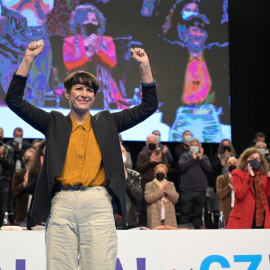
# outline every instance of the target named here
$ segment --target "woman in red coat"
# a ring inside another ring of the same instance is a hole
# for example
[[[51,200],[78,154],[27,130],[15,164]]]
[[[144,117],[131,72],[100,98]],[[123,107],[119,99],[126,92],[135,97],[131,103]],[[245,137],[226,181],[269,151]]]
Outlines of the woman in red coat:
[[[267,198],[270,194],[270,174],[268,171],[268,165],[266,160],[259,150],[253,147],[252,147],[245,150],[241,155],[239,159],[239,169],[235,169],[232,173],[232,177],[231,179],[235,195],[235,202],[234,207],[230,215],[227,228],[230,229],[241,229],[270,228],[270,221],[269,208]]]

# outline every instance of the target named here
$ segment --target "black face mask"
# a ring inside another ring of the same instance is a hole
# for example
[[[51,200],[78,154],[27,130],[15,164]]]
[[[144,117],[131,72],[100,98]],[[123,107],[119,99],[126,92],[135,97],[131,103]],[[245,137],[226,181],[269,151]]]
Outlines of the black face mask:
[[[237,168],[236,165],[230,165],[228,168],[229,172],[231,172]]]
[[[86,23],[88,24],[82,24],[82,31],[86,36],[90,36],[92,33],[97,34],[98,26],[99,25],[95,25],[91,23]]]
[[[258,170],[260,166],[260,162],[256,159],[251,159],[253,160],[249,160],[248,162],[254,171]]]
[[[156,148],[156,144],[154,143],[149,143],[148,145],[148,149],[151,150],[155,150]]]
[[[24,160],[24,164],[27,165],[29,163],[30,159],[31,158],[27,158]]]
[[[160,181],[164,179],[165,178],[165,174],[163,173],[156,173],[156,179],[158,179]]]
[[[227,149],[230,153],[230,146],[223,146],[224,153]]]

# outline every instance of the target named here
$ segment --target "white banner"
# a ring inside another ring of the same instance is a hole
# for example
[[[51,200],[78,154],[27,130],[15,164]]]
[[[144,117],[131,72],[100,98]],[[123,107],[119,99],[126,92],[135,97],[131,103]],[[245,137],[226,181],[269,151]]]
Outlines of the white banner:
[[[118,231],[118,256],[116,270],[219,270],[223,269],[244,270],[265,270],[270,269],[269,257],[270,255],[270,230],[194,230],[158,231],[131,230],[127,231]],[[44,231],[2,231],[0,234],[0,270],[45,270],[45,250]]]

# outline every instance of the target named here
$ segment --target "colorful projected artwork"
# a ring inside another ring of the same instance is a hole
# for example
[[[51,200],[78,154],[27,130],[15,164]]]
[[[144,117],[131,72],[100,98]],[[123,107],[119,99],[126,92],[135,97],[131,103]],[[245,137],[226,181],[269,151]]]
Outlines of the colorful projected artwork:
[[[27,44],[33,40],[44,39],[45,47],[42,55],[34,64],[28,78],[25,99],[32,104],[48,110],[58,110],[67,115],[69,105],[64,95],[63,79],[72,72],[83,69],[94,74],[100,82],[100,89],[91,113],[105,109],[113,111],[138,105],[141,99],[140,79],[137,75],[136,64],[130,60],[130,48],[140,46],[146,49],[150,57],[152,69],[157,85],[160,107],[150,122],[122,134],[124,140],[145,140],[146,136],[155,128],[161,131],[163,141],[180,141],[182,133],[187,129],[203,142],[218,142],[223,138],[231,139],[230,124],[230,107],[228,55],[228,0],[81,0],[0,0],[0,114],[10,121],[0,119],[0,126],[4,128],[6,137],[10,136],[15,126],[10,126],[11,120],[16,122],[16,117],[9,113],[4,101],[5,94],[13,74],[23,57]],[[39,136],[30,129],[28,137],[35,138]],[[28,127],[24,127],[26,138]]]

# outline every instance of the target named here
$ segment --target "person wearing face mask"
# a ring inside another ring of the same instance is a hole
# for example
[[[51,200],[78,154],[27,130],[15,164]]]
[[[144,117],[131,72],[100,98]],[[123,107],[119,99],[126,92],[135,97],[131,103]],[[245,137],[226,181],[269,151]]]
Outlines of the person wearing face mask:
[[[176,190],[173,182],[171,182],[166,179],[168,171],[167,165],[162,164],[158,164],[154,169],[155,178],[150,182],[146,184],[145,189],[145,194],[144,196],[147,203],[147,223],[149,228],[152,229],[162,225],[173,227],[177,227],[176,217],[174,204],[179,200],[179,194]]]
[[[4,218],[4,213],[6,212],[10,212],[12,209],[10,204],[11,192],[11,178],[9,172],[9,171],[13,166],[14,163],[13,158],[13,152],[12,147],[8,145],[3,142],[4,134],[4,130],[0,126],[0,227],[2,226]]]
[[[63,54],[64,64],[67,70],[70,72],[81,70],[88,71],[94,74],[100,80],[100,89],[103,93],[103,101],[104,103],[102,109],[110,109],[110,106],[117,106],[117,109],[123,109],[128,107],[128,101],[123,96],[117,85],[117,83],[112,76],[111,69],[115,67],[117,63],[116,47],[112,37],[104,35],[106,23],[106,19],[100,10],[92,4],[87,4],[83,5],[78,5],[71,14],[70,21],[70,31],[73,35],[64,39],[63,50]]]
[[[235,194],[235,201],[234,206],[230,214],[227,229],[247,229],[270,228],[270,218],[268,201],[267,199],[270,195],[270,175],[268,163],[260,151],[254,147],[249,147],[241,155],[239,159],[239,169],[235,169],[232,173],[232,178],[231,180]]]
[[[191,132],[192,131],[187,130],[183,132],[182,137],[182,142],[180,144],[176,145],[175,150],[175,156],[176,168],[178,168],[180,156],[184,153],[190,152],[189,151],[189,146],[191,139],[192,141],[193,136]]]
[[[15,172],[12,181],[12,191],[15,201],[14,213],[14,217],[15,223],[22,227],[26,227],[27,217],[27,213],[29,209],[31,198],[27,192],[26,189],[28,182],[29,171],[33,163],[35,157],[36,151],[34,148],[30,148],[25,151],[25,152],[22,159],[24,163],[25,167],[22,169]]]
[[[13,134],[13,138],[7,142],[7,145],[11,146],[13,149],[13,156],[14,164],[10,171],[11,180],[13,178],[15,172],[20,170],[24,168],[25,166],[22,158],[26,150],[31,147],[31,146],[30,142],[26,139],[23,138],[23,129],[17,126],[14,130]],[[9,219],[11,223],[15,223],[14,222],[13,208],[15,207],[15,201],[11,193],[10,203],[9,201],[9,203],[12,210],[9,214]],[[10,191],[11,189],[11,181],[10,182]]]
[[[262,141],[258,141],[257,143],[256,141],[255,148],[259,149],[266,159],[269,165],[270,165],[270,162],[269,149],[267,149],[267,145],[266,143]]]
[[[215,190],[216,186],[216,180],[218,176],[224,174],[228,172],[227,162],[230,157],[234,157],[238,158],[238,155],[237,155],[231,142],[227,139],[223,139],[220,143],[218,147],[218,152],[214,155],[212,163],[213,170],[214,172],[213,179],[209,181],[209,186],[213,187]]]
[[[31,210],[33,206],[34,197],[38,179],[39,174],[40,174],[44,159],[46,148],[46,140],[44,139],[42,140],[41,140],[36,150],[36,153],[34,158],[33,163],[29,170],[28,181],[26,187],[26,191],[31,197],[31,201],[30,208],[27,215],[27,229],[30,230],[37,225],[43,225],[46,223],[40,221],[35,218],[32,218],[30,215]]]
[[[160,149],[167,157],[169,163],[171,164],[173,161],[173,157],[169,148],[167,145],[161,143],[161,134],[159,130],[155,130],[151,133],[157,137],[158,147],[160,147]],[[144,146],[143,150],[147,149],[147,146]]]
[[[198,139],[194,138],[190,141],[189,152],[181,155],[179,162],[179,167],[181,171],[180,187],[180,219],[179,221],[181,226],[188,226],[188,223],[192,222],[193,227],[196,229],[200,229],[202,225],[202,208],[204,207],[206,200],[207,179],[207,175],[212,169],[209,159],[204,153],[204,149],[202,148],[201,144]]]
[[[229,216],[230,213],[234,205],[234,192],[231,180],[232,175],[231,174],[234,170],[238,168],[239,164],[238,165],[238,160],[234,157],[230,157],[228,160],[226,165],[228,169],[228,172],[217,177],[216,184],[216,189],[218,197],[220,200],[220,211],[222,211],[223,212],[226,223],[228,222]]]
[[[6,143],[9,145],[13,148],[14,158],[14,167],[12,171],[11,172],[11,176],[13,177],[14,172],[23,168],[24,168],[24,164],[22,158],[26,150],[31,147],[31,146],[30,142],[26,139],[23,138],[23,129],[19,127],[18,127],[14,129],[13,135],[13,139],[10,140]]]
[[[162,152],[161,152],[159,147],[158,146],[158,141],[156,136],[152,134],[150,134],[147,138],[146,144],[147,148],[147,149],[143,150],[138,154],[137,161],[137,170],[141,175],[141,182],[143,190],[144,192],[145,190],[145,186],[146,184],[154,179],[154,169],[156,165],[160,164],[164,164],[169,168],[170,168],[169,161],[168,163],[167,156]],[[147,224],[146,202],[143,200],[139,216],[139,225],[142,226],[146,226]]]
[[[121,216],[119,215],[115,215],[116,227],[117,230],[130,229],[136,227],[138,227],[138,213],[139,207],[143,199],[143,190],[141,186],[141,178],[140,174],[136,171],[131,169],[126,166],[127,156],[127,152],[124,146],[122,144],[121,147],[123,161],[125,174],[126,184],[126,197],[127,215],[126,222],[124,223]]]

